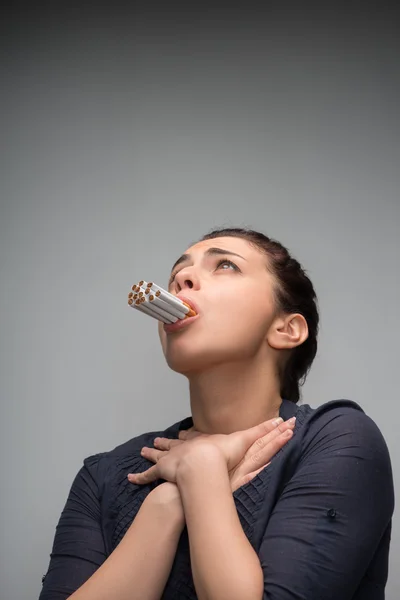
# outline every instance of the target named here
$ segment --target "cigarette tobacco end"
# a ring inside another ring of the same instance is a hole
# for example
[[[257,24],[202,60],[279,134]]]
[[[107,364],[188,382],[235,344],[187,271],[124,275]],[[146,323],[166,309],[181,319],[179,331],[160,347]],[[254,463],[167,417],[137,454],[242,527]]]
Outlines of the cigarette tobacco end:
[[[133,304],[133,299],[132,298],[128,300],[128,304],[131,305]]]
[[[133,292],[131,292],[128,294],[128,298],[132,298],[133,296]]]
[[[137,283],[138,287],[140,287],[144,284],[144,280],[141,280],[138,284]]]

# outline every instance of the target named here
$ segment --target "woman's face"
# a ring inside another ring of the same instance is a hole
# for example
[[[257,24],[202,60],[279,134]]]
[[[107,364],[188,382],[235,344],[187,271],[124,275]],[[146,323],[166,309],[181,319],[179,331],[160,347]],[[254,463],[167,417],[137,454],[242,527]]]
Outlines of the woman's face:
[[[159,323],[159,332],[164,354],[171,369],[186,375],[204,370],[222,363],[245,360],[255,356],[266,341],[267,333],[274,319],[273,279],[267,268],[267,257],[243,239],[232,237],[221,237],[197,243],[187,250],[172,270],[169,291],[179,297],[195,304],[199,316],[181,330],[167,334],[164,330],[163,323]]]

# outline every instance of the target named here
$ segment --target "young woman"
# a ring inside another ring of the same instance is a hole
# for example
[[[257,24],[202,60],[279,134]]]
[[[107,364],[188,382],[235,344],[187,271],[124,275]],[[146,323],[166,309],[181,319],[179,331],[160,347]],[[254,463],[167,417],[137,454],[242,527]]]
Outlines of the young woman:
[[[49,566],[39,600],[158,600],[162,599],[247,600],[380,600],[384,598],[394,494],[391,467],[387,447],[377,427],[358,405],[348,400],[334,400],[314,410],[306,404],[297,407],[299,392],[316,354],[319,316],[313,286],[300,264],[279,243],[251,230],[227,229],[211,232],[182,255],[173,267],[168,290],[190,304],[198,314],[177,327],[159,326],[159,334],[169,368],[186,376],[189,380],[191,416],[163,431],[150,432],[134,438],[113,450],[87,458],[75,479],[57,527]]]

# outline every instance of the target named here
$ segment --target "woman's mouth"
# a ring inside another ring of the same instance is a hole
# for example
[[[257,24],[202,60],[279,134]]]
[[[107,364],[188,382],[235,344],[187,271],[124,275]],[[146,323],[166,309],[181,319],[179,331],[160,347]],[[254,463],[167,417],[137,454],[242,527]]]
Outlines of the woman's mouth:
[[[166,333],[173,333],[181,330],[189,325],[199,317],[199,311],[197,305],[190,299],[183,296],[178,295],[177,297],[193,310],[196,314],[193,316],[184,318],[179,320],[174,323],[170,324],[164,324],[163,328]]]
[[[170,324],[166,324],[166,322],[163,326],[164,330],[167,334],[176,332],[181,330],[188,326],[197,319],[198,319],[200,315],[196,314],[195,316],[182,319],[179,320],[174,323]]]

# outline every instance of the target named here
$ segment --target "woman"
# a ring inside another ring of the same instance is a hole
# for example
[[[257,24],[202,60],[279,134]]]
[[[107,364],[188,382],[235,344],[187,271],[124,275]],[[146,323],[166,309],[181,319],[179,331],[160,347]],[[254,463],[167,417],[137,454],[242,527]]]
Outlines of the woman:
[[[149,432],[133,439],[111,451],[89,457],[75,479],[57,528],[49,567],[39,600],[88,600],[229,599],[380,600],[384,598],[394,494],[389,452],[377,427],[356,404],[346,400],[331,401],[315,410],[306,405],[298,406],[299,392],[317,351],[318,314],[315,291],[305,272],[281,244],[253,230],[223,229],[209,233],[180,257],[173,267],[168,290],[191,304],[199,315],[184,327],[172,332],[160,324],[159,331],[168,366],[189,378],[191,416],[161,432]]]

